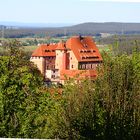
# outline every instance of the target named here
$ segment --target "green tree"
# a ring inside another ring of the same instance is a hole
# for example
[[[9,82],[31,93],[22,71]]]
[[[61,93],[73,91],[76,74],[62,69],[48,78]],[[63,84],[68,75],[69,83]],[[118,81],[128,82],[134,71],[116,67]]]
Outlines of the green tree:
[[[32,137],[32,133],[34,133],[34,131],[33,122],[37,113],[36,108],[38,107],[39,103],[39,99],[40,95],[39,88],[42,84],[43,83],[43,79],[39,71],[33,64],[28,61],[24,59],[24,55],[20,49],[18,49],[18,43],[17,45],[15,40],[14,42],[10,42],[8,47],[9,51],[7,56],[1,56],[0,59],[0,137]]]
[[[55,129],[56,133],[59,138],[70,139],[107,139],[105,140],[112,139],[116,140],[120,139],[127,140],[127,139],[132,140],[136,140],[140,138],[140,104],[139,100],[140,90],[140,54],[135,52],[134,52],[132,56],[122,55],[114,57],[104,54],[104,59],[102,67],[99,68],[97,80],[96,78],[93,83],[89,80],[82,81],[79,83],[75,83],[75,80],[69,81],[64,87],[62,97],[58,102],[62,109],[56,114],[62,114],[55,117],[60,121],[56,121],[59,129]]]

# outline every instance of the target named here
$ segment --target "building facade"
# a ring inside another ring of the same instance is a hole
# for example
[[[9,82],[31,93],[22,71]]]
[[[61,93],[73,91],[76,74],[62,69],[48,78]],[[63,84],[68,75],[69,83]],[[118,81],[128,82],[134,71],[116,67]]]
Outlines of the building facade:
[[[70,78],[73,77],[77,77],[77,79],[88,78],[94,78],[97,76],[96,67],[102,63],[102,58],[96,45],[92,37],[86,36],[85,37],[79,36],[74,36],[76,37],[72,37],[65,42],[61,41],[59,43],[55,44],[56,43],[48,44],[44,44],[39,46],[33,53],[30,59],[33,63],[37,65],[38,69],[40,70],[44,77],[45,81],[50,81],[56,83],[61,83],[63,84],[65,80]]]

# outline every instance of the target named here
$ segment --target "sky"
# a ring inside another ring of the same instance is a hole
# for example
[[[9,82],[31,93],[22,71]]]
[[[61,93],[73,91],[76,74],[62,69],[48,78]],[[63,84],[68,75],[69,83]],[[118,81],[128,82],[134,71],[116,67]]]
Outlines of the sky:
[[[87,22],[139,22],[140,24],[140,0],[0,0],[0,21],[25,22],[23,23],[73,23],[75,24]]]

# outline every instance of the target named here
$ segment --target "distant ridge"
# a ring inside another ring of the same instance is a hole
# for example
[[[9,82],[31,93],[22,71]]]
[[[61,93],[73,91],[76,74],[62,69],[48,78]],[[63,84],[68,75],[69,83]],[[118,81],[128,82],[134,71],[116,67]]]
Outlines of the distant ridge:
[[[78,31],[83,32],[94,33],[92,32],[97,33],[105,32],[108,33],[120,33],[124,32],[122,33],[136,32],[140,32],[140,23],[129,23],[113,22],[109,22],[99,23],[89,22],[87,23],[83,23],[69,27],[68,29],[72,30],[73,31]]]
[[[16,26],[18,27],[17,29],[15,24],[13,24],[14,28],[13,30],[9,30],[9,32],[7,27],[7,33],[5,27],[5,37],[20,37],[25,36],[23,37],[30,36],[34,37],[34,35],[40,36],[64,36],[79,35],[97,35],[100,33],[120,34],[140,34],[140,23],[131,23],[113,22],[106,22],[102,23],[90,22],[86,22],[88,23],[83,23],[75,25],[70,24],[72,25],[71,26],[67,25],[63,26],[63,27],[59,25],[58,27],[58,25],[50,24],[49,26],[45,25],[35,26],[24,26],[26,25],[20,26]],[[0,21],[0,25],[6,25],[1,23]],[[16,31],[14,30],[15,28],[16,30]],[[35,25],[37,25],[36,23]]]

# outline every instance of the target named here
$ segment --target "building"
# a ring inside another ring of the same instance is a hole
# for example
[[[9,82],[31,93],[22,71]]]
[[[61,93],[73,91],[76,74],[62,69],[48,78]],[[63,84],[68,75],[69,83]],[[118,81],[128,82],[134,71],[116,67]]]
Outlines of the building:
[[[85,36],[86,37],[78,36],[74,36],[76,37],[72,37],[65,42],[61,41],[59,43],[55,44],[56,43],[48,44],[44,44],[39,46],[33,53],[30,60],[36,65],[43,75],[45,79],[45,81],[49,81],[57,83],[61,83],[63,84],[65,80],[70,78],[73,77],[77,77],[77,80],[80,79],[87,77],[88,78],[95,78],[97,75],[96,71],[96,67],[102,63],[102,58],[97,47],[96,47],[95,43],[92,38],[93,37]]]

